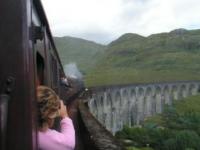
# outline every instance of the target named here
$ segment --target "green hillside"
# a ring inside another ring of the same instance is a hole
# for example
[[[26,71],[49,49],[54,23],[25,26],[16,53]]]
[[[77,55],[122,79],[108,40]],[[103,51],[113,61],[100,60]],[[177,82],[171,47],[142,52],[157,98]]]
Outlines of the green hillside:
[[[178,29],[167,33],[163,33],[151,35],[147,37],[143,37],[139,35],[130,33],[123,35],[116,40],[110,43],[107,47],[103,56],[99,61],[95,68],[91,70],[85,78],[87,86],[105,85],[134,83],[155,82],[165,81],[184,80],[200,80],[200,30],[192,30]]]
[[[89,41],[78,38],[70,37],[54,37],[54,40],[56,44],[58,51],[60,57],[63,65],[70,63],[76,63],[81,71],[84,73],[91,69],[101,57],[104,51],[105,47],[104,45],[99,44]]]

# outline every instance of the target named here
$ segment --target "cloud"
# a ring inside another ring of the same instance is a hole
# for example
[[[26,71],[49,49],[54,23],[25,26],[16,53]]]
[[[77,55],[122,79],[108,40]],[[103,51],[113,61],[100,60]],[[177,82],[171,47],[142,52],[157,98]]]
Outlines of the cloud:
[[[137,33],[142,35],[147,36],[153,33],[163,32],[167,32],[174,29],[179,28],[183,28],[192,29],[200,27],[200,12],[199,14],[200,6],[200,0],[83,0],[42,0],[49,20],[52,32],[56,36],[74,36],[91,40],[102,43],[107,43],[123,34],[128,32]]]

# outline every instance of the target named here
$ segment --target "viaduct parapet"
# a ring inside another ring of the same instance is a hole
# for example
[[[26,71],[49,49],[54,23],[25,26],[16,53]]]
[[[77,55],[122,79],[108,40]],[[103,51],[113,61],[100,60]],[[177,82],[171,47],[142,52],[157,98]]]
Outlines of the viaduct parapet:
[[[173,101],[177,100],[181,100],[181,99],[189,96],[198,94],[200,89],[200,81],[180,81],[178,82],[173,82],[142,84],[125,85],[121,86],[116,86],[98,87],[92,89],[93,93],[91,97],[89,98],[88,102],[89,108],[92,114],[110,131],[114,134],[117,131],[121,130],[125,124],[131,126],[135,125],[139,125],[145,118],[156,114],[162,113],[164,104],[171,105]]]

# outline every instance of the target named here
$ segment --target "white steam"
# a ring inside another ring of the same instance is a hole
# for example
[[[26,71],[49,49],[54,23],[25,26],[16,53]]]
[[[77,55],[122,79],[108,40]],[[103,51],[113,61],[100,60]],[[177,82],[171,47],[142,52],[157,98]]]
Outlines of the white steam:
[[[82,75],[77,66],[76,63],[69,63],[71,64],[67,64],[64,66],[64,70],[66,75],[73,78],[82,79]]]

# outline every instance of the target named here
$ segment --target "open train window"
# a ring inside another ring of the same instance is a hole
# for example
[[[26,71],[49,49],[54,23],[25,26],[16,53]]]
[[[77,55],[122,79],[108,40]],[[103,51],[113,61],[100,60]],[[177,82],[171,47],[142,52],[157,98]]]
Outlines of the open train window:
[[[44,85],[44,68],[45,64],[44,66],[44,60],[42,56],[37,52],[36,56],[37,66],[37,85]]]

